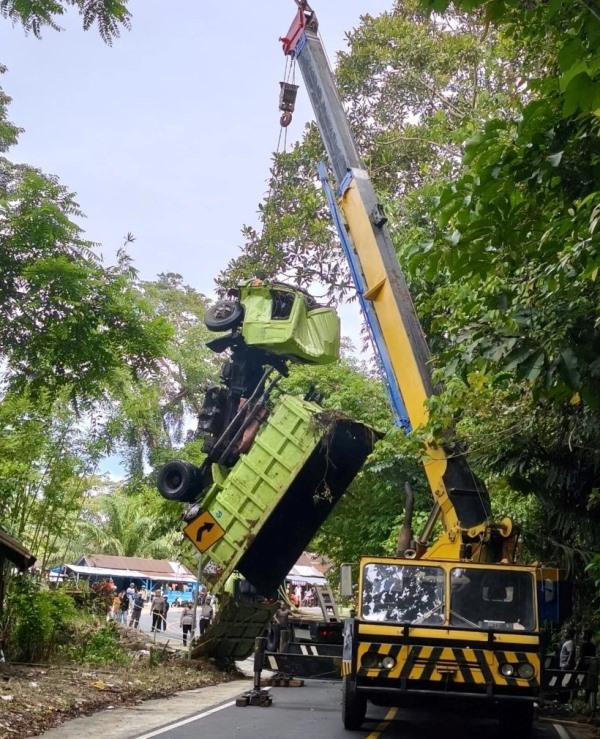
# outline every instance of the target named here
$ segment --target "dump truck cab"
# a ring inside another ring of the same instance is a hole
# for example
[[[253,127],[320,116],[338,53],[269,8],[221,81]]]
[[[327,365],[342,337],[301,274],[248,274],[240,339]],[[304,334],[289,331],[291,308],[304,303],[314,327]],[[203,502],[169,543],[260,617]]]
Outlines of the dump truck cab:
[[[309,293],[298,287],[279,282],[267,282],[255,278],[243,282],[229,292],[229,299],[216,302],[206,313],[205,322],[210,331],[232,330],[229,334],[209,343],[209,347],[219,350],[242,345],[249,349],[265,352],[270,358],[278,357],[287,361],[314,364],[328,364],[338,359],[340,346],[340,324],[338,315],[333,308],[319,304]]]

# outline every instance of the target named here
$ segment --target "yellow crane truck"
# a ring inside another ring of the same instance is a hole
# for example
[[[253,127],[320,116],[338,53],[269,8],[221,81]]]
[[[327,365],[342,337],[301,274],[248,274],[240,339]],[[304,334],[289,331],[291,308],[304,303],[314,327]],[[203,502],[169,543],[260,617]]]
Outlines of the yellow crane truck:
[[[425,448],[425,473],[435,502],[424,531],[413,540],[409,521],[400,534],[396,557],[364,557],[360,559],[356,614],[345,622],[342,662],[343,686],[343,722],[347,730],[359,729],[365,718],[368,701],[383,706],[408,706],[419,700],[475,703],[497,713],[502,727],[514,739],[530,735],[534,702],[539,695],[542,673],[540,621],[558,608],[557,572],[515,563],[518,529],[509,517],[493,521],[489,494],[484,484],[474,475],[460,449],[433,444]],[[400,423],[407,431],[427,424],[427,399],[435,392],[428,367],[429,351],[386,225],[386,218],[356,146],[318,32],[317,17],[306,1],[295,0],[298,7],[292,26],[281,40],[284,51],[300,68],[338,187],[334,196],[325,167],[320,164],[319,173],[367,322],[385,373],[391,401]],[[280,105],[283,126],[290,122],[296,86],[282,83]],[[433,528],[439,519],[443,533],[430,544]],[[348,569],[343,567],[342,580],[349,595]]]

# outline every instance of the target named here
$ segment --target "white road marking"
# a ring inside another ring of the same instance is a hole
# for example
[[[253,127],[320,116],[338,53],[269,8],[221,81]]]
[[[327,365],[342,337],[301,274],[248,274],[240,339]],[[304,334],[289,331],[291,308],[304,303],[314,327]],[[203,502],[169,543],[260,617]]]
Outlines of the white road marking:
[[[158,736],[168,731],[193,722],[220,711],[231,706],[235,705],[235,701],[229,701],[229,702],[208,710],[204,712],[163,727],[154,731],[141,735],[135,739],[149,739],[152,737]]]
[[[562,725],[558,724],[553,724],[553,726],[557,732],[561,739],[571,739],[570,734],[566,731]]]

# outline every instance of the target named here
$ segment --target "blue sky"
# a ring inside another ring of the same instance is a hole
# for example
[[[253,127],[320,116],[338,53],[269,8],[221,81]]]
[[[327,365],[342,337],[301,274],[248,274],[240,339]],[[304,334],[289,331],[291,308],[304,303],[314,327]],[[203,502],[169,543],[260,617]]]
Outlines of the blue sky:
[[[8,155],[58,176],[76,195],[86,217],[86,237],[102,245],[101,251],[110,263],[126,232],[133,232],[137,241],[128,250],[143,278],[152,279],[160,272],[180,272],[192,286],[210,295],[214,278],[239,251],[243,223],[255,224],[257,206],[264,194],[270,159],[279,135],[278,97],[285,61],[278,38],[286,32],[297,10],[293,0],[264,0],[260,2],[193,0],[166,3],[155,0],[132,0],[133,28],[108,48],[94,31],[84,32],[77,17],[64,20],[65,32],[45,31],[41,41],[4,21],[0,26],[0,60],[9,68],[1,83],[11,97],[10,120],[25,129],[18,146]],[[359,24],[360,14],[376,14],[391,7],[392,0],[315,0],[322,37],[332,60],[337,49],[345,48],[344,33]],[[299,138],[312,113],[302,88],[287,140]]]

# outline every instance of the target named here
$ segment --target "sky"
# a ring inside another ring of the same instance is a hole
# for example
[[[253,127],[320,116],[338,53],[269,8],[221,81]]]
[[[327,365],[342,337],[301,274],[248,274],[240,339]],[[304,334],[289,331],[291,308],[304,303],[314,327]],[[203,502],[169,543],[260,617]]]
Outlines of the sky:
[[[111,264],[128,231],[137,239],[127,249],[143,279],[153,279],[160,272],[179,272],[192,287],[211,295],[215,277],[239,251],[243,224],[257,224],[257,206],[265,194],[269,165],[279,137],[279,81],[284,78],[285,58],[278,40],[287,30],[297,11],[293,0],[263,0],[259,2],[192,0],[164,3],[157,0],[132,0],[133,28],[107,47],[95,31],[84,32],[76,15],[61,22],[65,32],[44,31],[41,41],[4,21],[0,25],[0,59],[9,69],[0,82],[13,101],[9,109],[9,120],[26,130],[8,156],[55,175],[74,192],[85,215],[86,238],[99,243],[106,262]],[[345,44],[344,33],[358,25],[361,13],[377,14],[391,7],[393,0],[315,0],[322,38],[332,61]],[[312,114],[307,97],[301,86],[294,120],[288,130],[288,142],[298,139]]]
[[[132,0],[133,28],[107,47],[96,31],[84,32],[76,13],[62,20],[63,32],[44,30],[42,41],[5,21],[0,22],[0,60],[8,69],[0,83],[12,100],[8,118],[24,130],[18,145],[7,153],[11,160],[27,163],[55,176],[74,193],[87,218],[81,223],[89,240],[96,242],[108,265],[130,231],[137,240],[126,247],[142,279],[151,280],[164,271],[182,274],[185,282],[207,295],[213,295],[214,279],[240,251],[243,224],[257,225],[257,208],[265,193],[269,167],[279,136],[279,81],[284,79],[285,59],[278,38],[286,33],[297,11],[293,0],[263,0],[256,2],[201,0]],[[314,0],[323,42],[333,63],[336,51],[346,48],[345,33],[358,26],[362,14],[376,15],[392,7],[392,0]],[[296,79],[301,85],[292,124],[288,127],[288,146],[299,138],[313,114],[298,71]],[[358,307],[341,307],[342,333],[359,342]],[[118,476],[121,472],[119,459],[110,459],[103,468]]]

